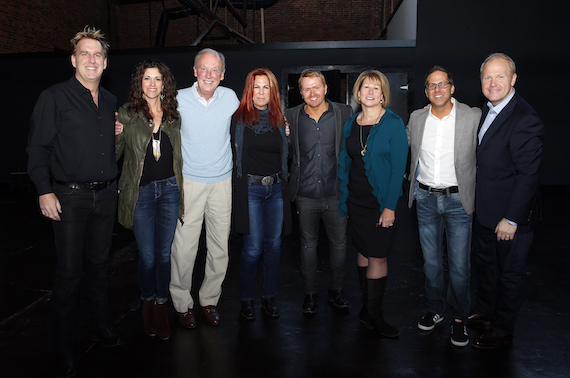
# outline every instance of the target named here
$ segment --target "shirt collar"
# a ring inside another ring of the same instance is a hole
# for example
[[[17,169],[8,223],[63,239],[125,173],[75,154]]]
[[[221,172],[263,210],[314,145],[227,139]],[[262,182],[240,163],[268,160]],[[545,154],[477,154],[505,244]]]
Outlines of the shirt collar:
[[[78,96],[83,95],[87,93],[91,96],[90,90],[83,86],[77,79],[74,74],[74,76],[72,76],[69,82],[73,90]],[[100,99],[101,98],[106,98],[101,86],[99,85],[98,91]]]
[[[494,110],[495,113],[498,114],[503,110],[514,96],[515,92],[515,88],[513,86],[513,90],[511,94],[505,98],[502,102],[495,106],[489,101],[487,102],[487,106],[488,106],[490,110]]]
[[[216,87],[216,88],[213,95],[211,96],[209,100],[207,100],[202,96],[199,93],[197,89],[198,89],[198,85],[196,80],[193,85],[192,87],[195,95],[198,100],[204,103],[209,103],[216,98],[218,89],[218,87]]]

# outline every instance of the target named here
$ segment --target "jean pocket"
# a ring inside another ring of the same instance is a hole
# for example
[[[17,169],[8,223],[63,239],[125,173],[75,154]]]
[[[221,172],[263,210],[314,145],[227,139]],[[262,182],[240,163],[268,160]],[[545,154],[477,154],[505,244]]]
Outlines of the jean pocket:
[[[169,186],[176,186],[177,188],[177,183],[176,178],[177,177],[173,176],[167,179],[166,180],[166,185]]]

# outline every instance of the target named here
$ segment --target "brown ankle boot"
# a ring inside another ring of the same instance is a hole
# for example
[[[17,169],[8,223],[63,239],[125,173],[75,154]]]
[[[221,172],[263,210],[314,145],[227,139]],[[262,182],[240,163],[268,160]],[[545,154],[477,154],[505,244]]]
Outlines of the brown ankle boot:
[[[155,322],[154,309],[154,300],[147,301],[143,299],[143,319],[144,331],[147,335],[152,337],[157,335],[157,331]]]
[[[171,335],[171,331],[168,320],[167,309],[167,302],[160,304],[155,301],[154,312],[155,318],[158,337],[163,340],[168,340]]]

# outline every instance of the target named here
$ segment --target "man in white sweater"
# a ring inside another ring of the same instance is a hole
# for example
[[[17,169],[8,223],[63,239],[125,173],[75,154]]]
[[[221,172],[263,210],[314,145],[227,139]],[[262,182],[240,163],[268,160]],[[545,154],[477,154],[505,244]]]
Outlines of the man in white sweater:
[[[171,254],[171,275],[170,292],[180,325],[189,328],[196,328],[194,301],[191,294],[193,272],[203,223],[205,219],[207,255],[204,280],[199,291],[199,304],[207,322],[211,325],[220,325],[220,318],[216,307],[221,294],[221,287],[226,274],[228,263],[229,236],[231,223],[232,197],[231,175],[232,171],[232,157],[229,132],[232,114],[238,109],[239,101],[234,91],[218,85],[224,79],[225,67],[225,57],[217,51],[208,48],[200,51],[195,58],[193,70],[197,80],[192,87],[179,90],[177,98],[182,121],[181,129],[183,162],[184,216],[183,221],[178,221]]]

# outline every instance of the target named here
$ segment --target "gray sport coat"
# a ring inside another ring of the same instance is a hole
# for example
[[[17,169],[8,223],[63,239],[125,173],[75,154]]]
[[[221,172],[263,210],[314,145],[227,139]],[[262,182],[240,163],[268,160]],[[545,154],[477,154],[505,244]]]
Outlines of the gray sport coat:
[[[474,202],[475,198],[476,162],[477,132],[481,115],[481,110],[456,101],[456,115],[454,145],[454,157],[455,169],[461,202],[467,214],[473,213],[475,208]],[[417,109],[411,115],[406,130],[411,151],[409,178],[410,185],[408,205],[411,209],[418,183],[416,179],[416,170],[418,166],[419,155],[425,127],[426,120],[430,110],[428,109]]]

